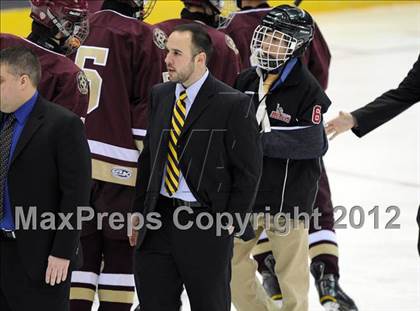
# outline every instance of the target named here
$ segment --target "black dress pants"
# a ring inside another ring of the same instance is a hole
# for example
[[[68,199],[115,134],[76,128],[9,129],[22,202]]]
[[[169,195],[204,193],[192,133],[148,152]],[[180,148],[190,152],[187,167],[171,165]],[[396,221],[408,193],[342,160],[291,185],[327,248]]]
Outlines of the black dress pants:
[[[181,304],[180,297],[184,285],[188,295],[192,311],[229,311],[231,307],[230,283],[231,277],[231,261],[233,250],[233,237],[225,229],[220,236],[216,235],[215,223],[207,230],[200,229],[196,222],[197,216],[201,213],[211,213],[205,208],[191,208],[195,211],[190,215],[186,211],[180,212],[178,218],[181,225],[193,224],[190,229],[184,230],[176,226],[173,220],[173,215],[176,208],[171,200],[160,195],[157,211],[161,216],[162,227],[158,230],[148,230],[145,239],[139,249],[135,253],[135,262],[136,286],[142,311],[179,311]],[[201,219],[203,224],[208,225],[207,216]]]
[[[4,240],[0,240],[0,311],[26,311],[31,310],[54,311],[69,311],[70,272],[66,281],[52,286],[45,283],[45,279],[35,280],[31,279],[26,272],[22,264],[18,253],[16,241],[12,240],[8,241]]]

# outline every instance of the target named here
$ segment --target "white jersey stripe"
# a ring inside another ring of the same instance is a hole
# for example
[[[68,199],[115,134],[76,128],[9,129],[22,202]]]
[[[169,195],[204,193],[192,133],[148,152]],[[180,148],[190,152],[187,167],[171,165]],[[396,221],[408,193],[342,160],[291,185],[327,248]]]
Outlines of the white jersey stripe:
[[[71,282],[74,283],[79,283],[90,284],[96,286],[98,282],[98,276],[96,273],[90,272],[77,271],[73,271],[71,277]]]
[[[148,131],[144,129],[140,129],[132,128],[132,131],[133,135],[140,136],[146,136],[147,132]]]
[[[299,126],[283,127],[275,126],[271,126],[271,129],[274,130],[284,131],[297,130],[303,129],[311,127],[312,126]]]
[[[337,240],[335,232],[328,230],[322,230],[320,231],[319,231],[309,234],[309,245],[322,241],[327,241],[335,243],[337,243]]]
[[[140,154],[138,150],[119,147],[112,145],[92,140],[88,140],[89,145],[91,153],[123,161],[137,163],[138,158]]]
[[[133,287],[135,286],[134,277],[132,274],[119,274],[101,273],[99,277],[99,283],[100,285],[121,286]]]

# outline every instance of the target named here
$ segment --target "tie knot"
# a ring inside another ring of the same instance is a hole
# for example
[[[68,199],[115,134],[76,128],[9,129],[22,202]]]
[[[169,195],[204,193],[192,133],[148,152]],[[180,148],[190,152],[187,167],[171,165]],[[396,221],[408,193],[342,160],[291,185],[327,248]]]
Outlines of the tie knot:
[[[13,113],[9,113],[11,114],[5,114],[3,118],[3,125],[4,125],[3,127],[5,128],[11,125],[16,119]]]
[[[187,94],[185,90],[181,92],[179,98],[181,101],[185,100],[187,98]]]

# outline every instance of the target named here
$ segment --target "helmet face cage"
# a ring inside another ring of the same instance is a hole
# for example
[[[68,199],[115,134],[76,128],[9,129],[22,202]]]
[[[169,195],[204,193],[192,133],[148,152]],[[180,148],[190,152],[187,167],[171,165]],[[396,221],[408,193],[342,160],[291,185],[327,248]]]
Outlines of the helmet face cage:
[[[239,9],[237,5],[235,0],[226,0],[223,2],[223,6],[221,11],[218,29],[222,29],[228,27],[228,26],[235,15],[235,14]]]
[[[34,20],[50,29],[56,28],[61,36],[60,40],[62,43],[63,52],[67,55],[72,54],[86,39],[89,33],[89,27],[87,5],[85,9],[77,8],[73,8],[69,6],[56,5],[51,0],[38,5],[32,3],[32,9],[31,16]]]
[[[294,52],[297,46],[297,40],[291,36],[283,32],[261,25],[255,29],[251,42],[251,53],[252,63],[264,70],[271,71],[276,69],[283,65],[286,61],[290,59]]]
[[[224,0],[222,4],[221,11],[221,15],[225,17],[229,16],[230,14],[238,11],[239,9],[237,5],[235,0]]]
[[[227,2],[223,0],[208,0],[208,2],[215,10],[217,14],[221,14],[222,11],[224,6],[224,2]]]
[[[140,18],[143,20],[147,18],[152,12],[156,4],[156,0],[146,0],[140,1],[142,0],[136,0],[142,3],[140,5],[142,9]]]

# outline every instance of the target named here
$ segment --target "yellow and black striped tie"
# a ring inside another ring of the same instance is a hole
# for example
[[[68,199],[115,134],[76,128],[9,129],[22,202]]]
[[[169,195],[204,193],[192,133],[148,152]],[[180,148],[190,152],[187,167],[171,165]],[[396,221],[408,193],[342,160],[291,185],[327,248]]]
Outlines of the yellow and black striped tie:
[[[178,140],[185,122],[186,114],[186,107],[185,100],[188,96],[184,90],[180,95],[174,106],[173,111],[171,122],[171,128],[169,142],[169,148],[167,161],[166,166],[165,187],[169,195],[173,195],[177,190],[179,186],[180,169],[179,166],[179,159],[177,151],[177,146]]]

